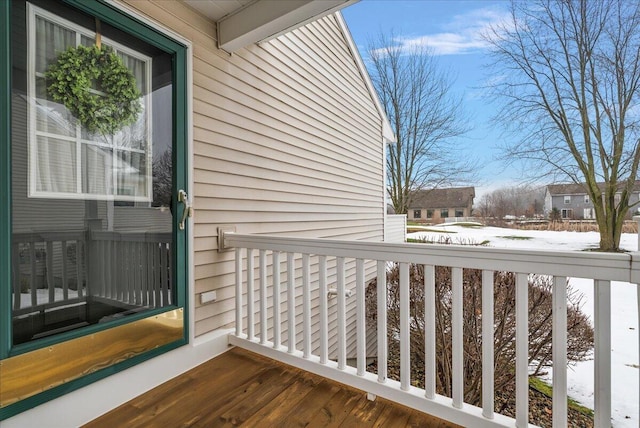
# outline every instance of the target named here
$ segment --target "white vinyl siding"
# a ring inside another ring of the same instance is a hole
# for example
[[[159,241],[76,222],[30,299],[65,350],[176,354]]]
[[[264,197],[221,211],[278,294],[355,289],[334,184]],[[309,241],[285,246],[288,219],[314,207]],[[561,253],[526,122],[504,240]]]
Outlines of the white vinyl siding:
[[[383,152],[381,120],[335,16],[328,16],[269,42],[242,49],[230,56],[216,49],[215,25],[181,3],[131,1],[130,6],[193,41],[193,122],[194,154],[193,158],[195,223],[194,235],[195,267],[196,336],[229,325],[234,322],[233,253],[217,253],[217,227],[234,225],[239,233],[277,234],[291,236],[382,241],[384,219]],[[198,293],[217,290],[216,302],[199,307]],[[355,276],[355,268],[349,264],[348,275]],[[373,276],[374,270],[369,264],[368,273]],[[313,301],[317,304],[317,284]],[[350,320],[356,315],[352,309],[349,314]],[[301,299],[297,311],[301,312]]]

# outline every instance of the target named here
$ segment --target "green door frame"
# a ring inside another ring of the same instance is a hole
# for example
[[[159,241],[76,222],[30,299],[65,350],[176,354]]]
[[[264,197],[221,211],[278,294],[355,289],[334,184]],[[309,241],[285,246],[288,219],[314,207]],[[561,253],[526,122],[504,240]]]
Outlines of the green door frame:
[[[0,360],[106,329],[102,326],[94,325],[16,347],[12,347],[11,303],[11,117],[11,0],[0,1],[0,193],[6,196],[0,205],[0,320]],[[148,24],[128,15],[117,7],[102,0],[58,0],[107,23],[173,55],[173,71],[174,75],[173,94],[174,104],[173,115],[174,167],[173,171],[174,191],[181,189],[188,191],[188,168],[186,155],[188,136],[187,67],[187,47],[156,30]],[[188,253],[186,233],[173,226],[174,256],[174,278],[176,286],[175,304],[171,307],[130,316],[118,323],[109,323],[108,328],[139,320],[154,314],[177,308],[183,308],[183,335],[182,339],[139,355],[0,409],[0,420],[4,419],[154,357],[187,343],[189,335],[189,320],[187,291],[188,287]],[[186,207],[179,208],[175,194],[172,203],[176,220]]]

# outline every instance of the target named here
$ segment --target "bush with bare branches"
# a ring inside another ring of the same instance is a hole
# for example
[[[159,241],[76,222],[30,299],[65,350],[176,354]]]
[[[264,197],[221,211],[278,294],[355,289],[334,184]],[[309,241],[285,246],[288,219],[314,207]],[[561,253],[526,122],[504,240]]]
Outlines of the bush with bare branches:
[[[481,404],[482,360],[482,319],[481,286],[482,274],[480,270],[465,269],[463,275],[463,310],[465,402],[475,405]],[[515,380],[515,274],[508,272],[494,272],[494,350],[495,390],[499,391]],[[534,375],[540,374],[543,369],[552,365],[552,277],[531,274],[529,281],[529,363]],[[452,289],[451,284],[451,269],[446,267],[436,267],[435,281],[436,311],[436,388],[438,393],[450,397],[452,381],[451,364],[452,357],[451,318]],[[419,265],[410,265],[410,317],[412,368],[412,377],[415,385],[424,386],[424,347],[425,339],[424,288],[424,268]],[[567,346],[569,362],[581,361],[588,357],[593,347],[593,330],[586,315],[580,311],[580,295],[568,289],[568,341]],[[387,273],[388,336],[391,344],[399,335],[400,318],[399,307],[399,270],[396,264]],[[368,324],[375,329],[377,316],[376,279],[367,286]]]

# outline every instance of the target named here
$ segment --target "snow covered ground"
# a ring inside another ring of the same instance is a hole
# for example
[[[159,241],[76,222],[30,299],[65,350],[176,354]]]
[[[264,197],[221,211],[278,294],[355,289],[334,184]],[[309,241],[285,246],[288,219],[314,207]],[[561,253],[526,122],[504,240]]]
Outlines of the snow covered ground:
[[[640,427],[639,414],[639,373],[638,322],[636,285],[619,282],[612,282],[612,423],[615,428]],[[449,236],[453,242],[473,242],[478,243],[488,240],[488,246],[496,247],[544,250],[581,250],[598,247],[599,235],[595,232],[573,232],[531,231],[489,227],[468,228],[453,223],[429,227],[429,231],[408,234],[408,238],[433,240],[437,243],[441,236]],[[594,407],[594,370],[593,359],[571,366],[568,373],[569,395],[577,401],[590,408]],[[570,278],[571,287],[584,294],[582,310],[593,319],[593,281],[589,279]],[[637,251],[638,237],[634,234],[623,234],[620,247],[630,251]],[[514,237],[523,237],[528,239],[514,239]]]

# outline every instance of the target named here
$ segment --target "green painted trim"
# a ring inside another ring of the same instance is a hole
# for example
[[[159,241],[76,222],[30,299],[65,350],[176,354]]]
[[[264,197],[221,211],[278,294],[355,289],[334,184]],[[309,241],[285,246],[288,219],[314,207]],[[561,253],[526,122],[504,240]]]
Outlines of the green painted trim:
[[[115,374],[121,371],[154,358],[184,345],[188,342],[184,339],[160,347],[151,351],[145,353],[131,358],[78,379],[64,384],[0,409],[0,421],[9,418],[46,402],[64,395]]]
[[[186,47],[175,52],[173,68],[175,85],[173,89],[175,102],[174,119],[175,164],[174,181],[176,188],[175,193],[179,189],[183,189],[188,192],[188,168],[186,156],[187,151],[188,131],[187,72]],[[177,290],[182,292],[177,295],[177,305],[187,308],[188,272],[189,274],[188,264],[189,260],[188,255],[187,235],[189,232],[188,228],[181,232],[174,226],[176,233],[175,239],[177,251],[174,272],[184,272],[184,276],[176,278]],[[185,322],[185,330],[188,330],[188,322]],[[188,311],[185,315],[185,319],[189,318]]]
[[[106,3],[102,0],[61,0],[64,2],[92,16],[97,16],[103,21],[167,52],[176,52],[181,49],[186,49],[184,45],[164,35],[159,33],[149,25],[129,15],[119,9],[114,5]]]
[[[0,328],[0,359],[19,354],[123,324],[180,307],[184,309],[183,339],[137,356],[6,407],[0,409],[0,421],[123,370],[146,361],[188,343],[189,332],[188,281],[189,263],[186,233],[177,230],[177,215],[173,233],[176,250],[174,257],[174,279],[176,286],[175,305],[169,308],[162,308],[131,316],[126,319],[92,326],[11,348],[11,287],[0,287],[0,316],[3,322]],[[128,15],[115,6],[99,0],[61,0],[66,3],[90,15],[99,17],[103,21],[169,53],[174,55],[174,119],[175,193],[179,188],[188,191],[188,165],[186,156],[188,136],[187,50],[186,46],[158,32],[144,22]],[[10,190],[10,96],[11,90],[10,69],[11,65],[10,50],[10,1],[0,1],[0,91],[0,177],[0,189]],[[10,262],[11,252],[11,204],[0,204],[0,283],[11,284]]]
[[[1,1],[0,6],[0,188],[5,199],[0,205],[0,315],[4,321],[11,318],[11,262],[11,204],[7,202],[11,201],[11,126],[11,28],[10,24],[11,10],[11,1]],[[12,341],[11,322],[2,322],[0,326],[0,359],[8,357]],[[7,318],[1,314],[9,314]]]

